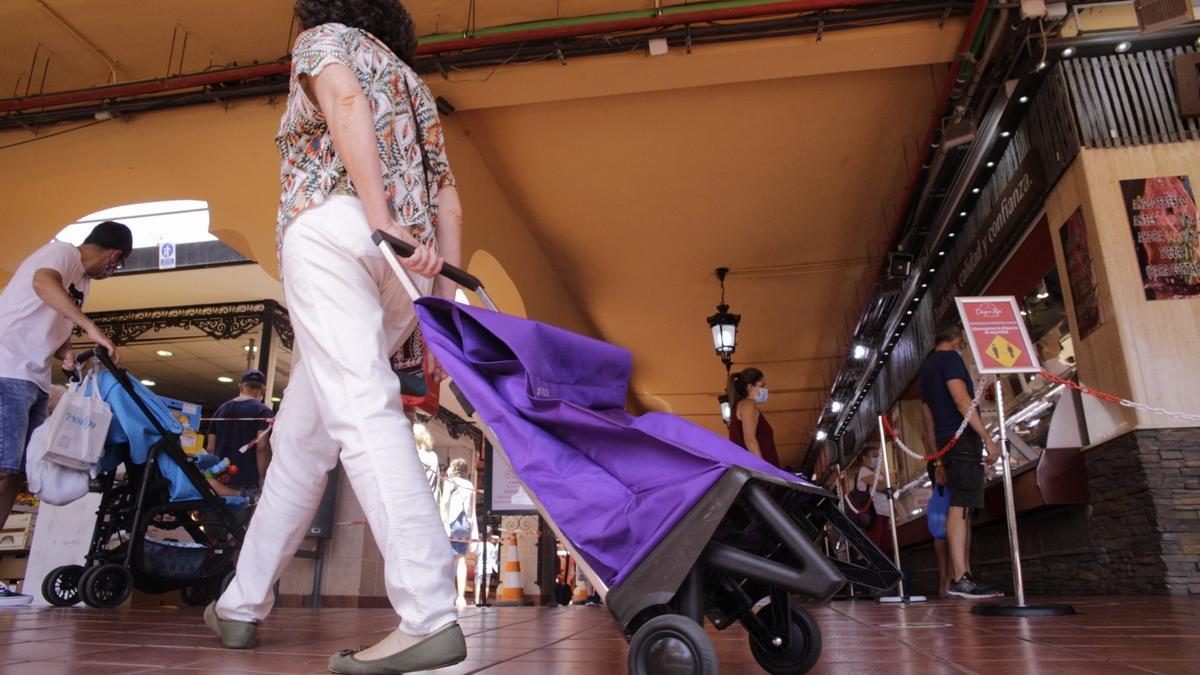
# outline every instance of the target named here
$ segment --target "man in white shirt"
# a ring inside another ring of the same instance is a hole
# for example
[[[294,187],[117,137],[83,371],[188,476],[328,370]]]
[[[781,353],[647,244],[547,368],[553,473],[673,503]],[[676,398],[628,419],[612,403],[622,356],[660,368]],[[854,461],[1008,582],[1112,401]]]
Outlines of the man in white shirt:
[[[70,345],[71,332],[77,326],[96,344],[107,349],[114,362],[119,362],[119,356],[112,342],[81,310],[92,279],[105,279],[122,267],[132,248],[132,235],[125,225],[110,220],[96,226],[81,246],[55,240],[38,249],[22,263],[0,295],[0,525],[6,521],[16,497],[24,482],[24,453],[31,433],[46,419],[52,360],[59,357],[66,369],[74,369],[75,354]],[[0,584],[0,606],[29,603],[30,597],[12,593]]]

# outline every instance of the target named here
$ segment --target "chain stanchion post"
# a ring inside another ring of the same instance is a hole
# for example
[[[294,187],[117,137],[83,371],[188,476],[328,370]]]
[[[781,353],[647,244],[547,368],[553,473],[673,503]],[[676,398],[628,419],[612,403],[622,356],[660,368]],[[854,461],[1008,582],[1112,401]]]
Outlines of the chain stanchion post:
[[[1010,452],[1007,440],[1007,433],[1002,381],[998,376],[995,380],[995,394],[998,418],[1004,494],[1005,498],[1006,518],[1010,550],[1014,588],[1018,607],[1025,607],[1025,600],[1021,558],[1011,473]]]
[[[898,539],[896,516],[890,473],[887,448],[887,438],[884,427],[884,415],[879,415],[877,420],[880,437],[880,447],[881,469],[884,475],[889,514],[890,535],[893,546],[893,557],[895,566],[900,573],[899,586],[899,596],[885,596],[878,598],[881,603],[905,603],[926,602],[925,596],[911,596],[907,593],[901,563]],[[868,502],[867,508],[873,508],[873,504]]]
[[[994,616],[1019,616],[1026,617],[1075,615],[1073,606],[1058,604],[1032,605],[1026,604],[1014,497],[1003,393],[1003,383],[1000,377],[996,377],[994,385],[998,417],[1004,497],[1016,604],[998,604],[976,605],[971,611],[976,614]]]

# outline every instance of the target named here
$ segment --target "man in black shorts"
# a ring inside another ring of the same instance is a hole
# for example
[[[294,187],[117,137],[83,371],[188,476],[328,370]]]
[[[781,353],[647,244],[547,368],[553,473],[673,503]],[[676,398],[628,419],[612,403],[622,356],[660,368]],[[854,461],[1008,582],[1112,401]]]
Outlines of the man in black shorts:
[[[951,579],[948,594],[964,598],[994,597],[1000,594],[973,580],[970,573],[969,555],[971,510],[984,507],[984,466],[981,455],[986,447],[988,463],[995,462],[1001,452],[984,427],[977,413],[970,420],[968,427],[950,451],[940,459],[930,463],[929,470],[934,482],[949,485],[951,493],[947,525],[947,538],[950,557]],[[951,439],[974,404],[975,388],[961,353],[964,338],[958,325],[949,325],[939,330],[935,337],[935,348],[921,370],[920,385],[928,436],[936,440],[935,450],[941,449]]]

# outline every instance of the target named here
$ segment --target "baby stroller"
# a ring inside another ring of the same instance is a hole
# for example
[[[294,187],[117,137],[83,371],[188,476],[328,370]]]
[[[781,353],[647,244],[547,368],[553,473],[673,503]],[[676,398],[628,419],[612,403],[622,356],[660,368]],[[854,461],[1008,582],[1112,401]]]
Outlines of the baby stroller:
[[[93,352],[106,369],[95,379],[101,396],[112,408],[113,416],[97,475],[89,487],[102,496],[84,565],[67,565],[54,569],[43,579],[42,592],[47,601],[56,606],[71,606],[81,601],[95,608],[113,608],[123,603],[134,589],[156,594],[180,589],[188,604],[204,604],[221,593],[232,578],[236,554],[244,539],[243,520],[249,510],[246,500],[238,497],[219,497],[205,479],[204,468],[187,456],[178,441],[182,426],[156,396],[114,364],[102,347]],[[83,363],[93,353],[87,352],[78,360]]]
[[[478,279],[448,265],[441,274],[476,293],[487,310],[435,298],[422,298],[395,256],[412,254],[409,245],[377,231],[373,238],[416,303],[423,337],[464,396],[464,408],[481,422],[490,443],[505,456],[543,517],[598,590],[629,643],[629,673],[717,673],[715,646],[702,628],[706,617],[719,630],[740,622],[748,631],[751,650],[762,667],[772,673],[804,673],[816,663],[821,651],[820,629],[810,614],[792,599],[794,593],[810,603],[826,603],[847,582],[884,591],[899,581],[899,572],[839,510],[836,496],[772,466],[730,442],[671,414],[651,413],[635,418],[624,411],[631,360],[628,351],[547,325],[498,313]],[[821,552],[834,543],[857,554],[852,562]]]

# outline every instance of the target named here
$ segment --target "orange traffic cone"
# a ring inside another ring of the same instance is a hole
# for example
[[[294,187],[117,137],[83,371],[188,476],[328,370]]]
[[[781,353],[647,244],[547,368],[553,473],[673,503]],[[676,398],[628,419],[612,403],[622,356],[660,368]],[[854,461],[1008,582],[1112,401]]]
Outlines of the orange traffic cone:
[[[577,568],[576,575],[576,584],[573,592],[572,603],[578,605],[582,605],[586,603],[591,594],[591,590],[590,585],[584,573]]]
[[[528,606],[534,604],[525,598],[523,587],[523,581],[520,564],[517,538],[515,534],[510,534],[509,538],[505,543],[501,581],[501,585],[497,595],[496,606]]]

